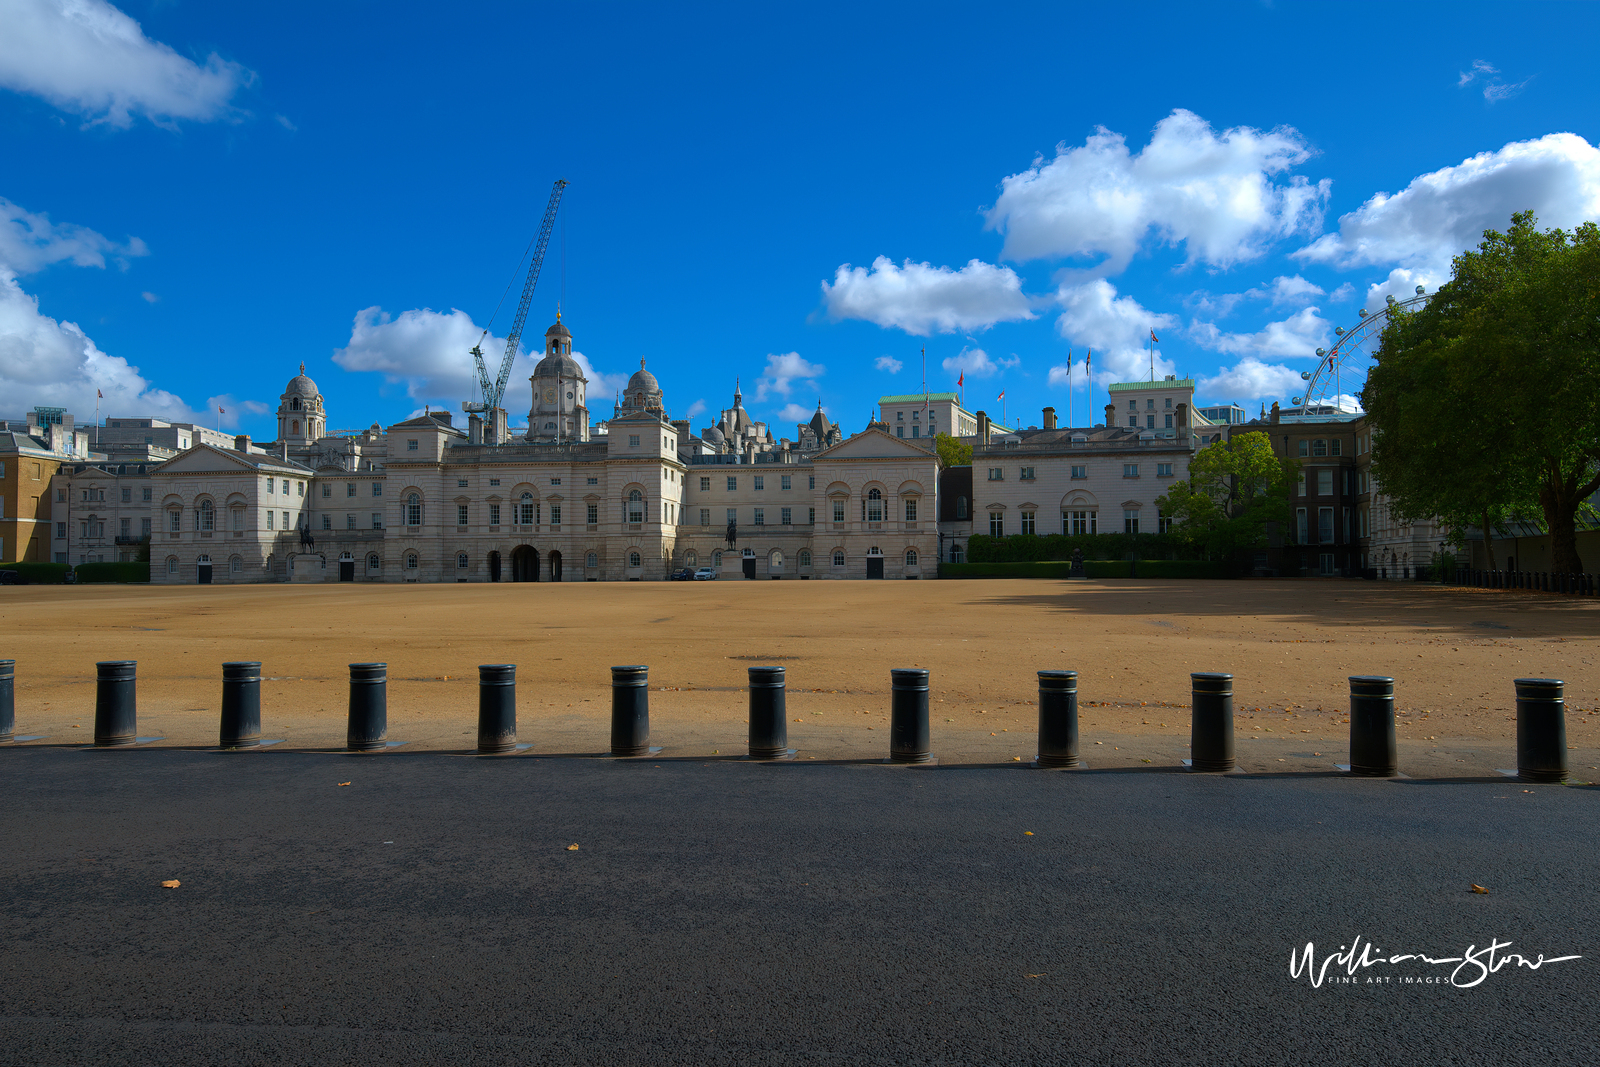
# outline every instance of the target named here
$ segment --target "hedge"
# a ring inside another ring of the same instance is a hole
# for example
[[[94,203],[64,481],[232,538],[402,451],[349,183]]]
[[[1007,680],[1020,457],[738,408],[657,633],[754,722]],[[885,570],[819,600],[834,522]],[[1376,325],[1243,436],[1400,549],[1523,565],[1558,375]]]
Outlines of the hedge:
[[[1219,562],[1178,560],[1084,560],[1085,576],[1090,579],[1146,578],[1157,579],[1219,579],[1226,576],[1226,564]],[[939,578],[1013,578],[1064,579],[1070,577],[1071,562],[1039,561],[1035,562],[1020,562],[940,563]]]
[[[979,563],[939,563],[939,578],[1029,578],[1065,579],[1070,576],[1071,563],[1066,562]]]
[[[93,562],[78,565],[75,570],[78,583],[148,583],[150,579],[150,564],[146,562]]]
[[[1148,534],[1100,533],[1102,534],[1069,536],[1060,534],[1035,535],[1019,534],[999,538],[975,533],[967,541],[967,559],[975,563],[1002,562],[1069,561],[1075,551],[1081,551],[1085,560],[1126,560],[1130,554],[1166,556],[1191,551],[1170,535]]]
[[[69,566],[63,563],[25,562],[0,562],[0,570],[15,570],[27,584],[64,584]]]

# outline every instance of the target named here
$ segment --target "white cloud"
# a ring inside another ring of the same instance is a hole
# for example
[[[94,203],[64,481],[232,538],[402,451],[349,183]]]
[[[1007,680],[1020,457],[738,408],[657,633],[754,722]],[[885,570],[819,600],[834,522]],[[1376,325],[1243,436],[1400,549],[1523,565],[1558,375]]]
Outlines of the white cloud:
[[[445,314],[424,308],[408,310],[394,318],[375,305],[356,313],[349,343],[334,353],[334,362],[347,371],[381,373],[389,384],[403,385],[406,396],[458,411],[460,401],[479,398],[474,360],[470,353],[483,331],[466,313],[455,308]],[[516,418],[531,407],[530,377],[536,362],[520,344],[501,404]],[[585,355],[575,349],[572,355],[588,380],[586,395],[592,414],[601,418],[603,404],[626,385],[628,375],[597,372]],[[481,342],[490,379],[497,377],[507,341],[492,334]]]
[[[875,361],[875,366],[878,370],[893,374],[898,374],[903,368],[903,362],[890,356],[879,356]]]
[[[1176,328],[1180,323],[1174,315],[1149,311],[1130,296],[1118,296],[1116,288],[1103,278],[1078,285],[1063,285],[1056,296],[1064,310],[1057,320],[1058,331],[1076,347],[1083,345],[1094,352],[1092,368],[1099,382],[1142,380],[1149,374],[1149,356],[1144,347],[1151,330]],[[1156,374],[1175,373],[1174,366],[1160,356],[1158,348],[1155,362]]]
[[[1238,293],[1215,294],[1202,290],[1194,292],[1185,300],[1185,304],[1202,314],[1217,318],[1227,317],[1241,304],[1247,301],[1265,301],[1272,307],[1292,306],[1311,303],[1315,297],[1326,295],[1326,291],[1298,275],[1275,277],[1271,283]]]
[[[999,322],[1028,320],[1036,318],[1021,290],[1021,280],[1011,269],[973,260],[959,270],[906,260],[902,267],[880,255],[869,268],[840,265],[833,283],[822,282],[823,298],[832,319],[861,319],[885,328],[896,327],[911,335],[926,336],[932,333],[972,332],[984,330]]]
[[[207,398],[207,415],[200,420],[200,424],[214,428],[237,429],[239,425],[240,414],[263,415],[276,409],[264,403],[250,400],[240,400],[226,393]],[[222,410],[219,418],[218,408]]]
[[[707,410],[708,406],[704,399],[698,399],[689,406],[684,417],[691,419],[695,418]]]
[[[41,97],[60,108],[121,129],[130,126],[134,115],[141,115],[158,125],[173,127],[179,119],[207,121],[236,114],[230,102],[236,92],[255,78],[245,67],[211,53],[202,67],[165,44],[146,37],[137,22],[104,0],[7,0],[4,17],[5,32],[0,34],[0,86]]]
[[[1239,126],[1217,134],[1205,119],[1179,108],[1155,125],[1149,144],[1136,155],[1130,153],[1123,136],[1100,126],[1079,148],[1059,144],[1053,161],[1036,160],[1032,168],[1003,179],[1001,194],[987,216],[987,227],[1005,233],[1004,257],[1022,261],[1041,258],[1103,257],[1102,271],[1115,274],[1125,268],[1152,227],[1166,244],[1185,245],[1187,261],[1222,268],[1260,256],[1274,240],[1302,231],[1316,233],[1332,183],[1325,179],[1315,184],[1287,171],[1311,157],[1311,150],[1297,131],[1283,126],[1267,132]]]
[[[155,387],[124,359],[103,353],[78,325],[41,315],[37,299],[21,290],[13,271],[0,266],[0,390],[6,412],[17,418],[34,405],[66,407],[82,425],[93,423],[97,390],[105,395],[99,404],[102,414],[146,414],[176,420],[211,424],[204,414],[194,412],[177,395]]]
[[[1021,361],[1014,357],[1010,359],[994,360],[981,348],[963,348],[959,353],[942,361],[942,367],[950,377],[955,378],[964,375],[976,378],[991,377],[1003,370],[1016,365]]]
[[[148,249],[140,239],[131,236],[125,243],[118,243],[89,228],[68,223],[52,224],[47,215],[31,212],[0,196],[0,265],[20,274],[33,273],[55,264],[66,262],[79,266],[105,267],[107,254],[125,268],[125,257],[148,256]]]
[[[159,302],[160,298],[157,294],[147,291],[141,292],[141,296],[147,303],[154,304]]]
[[[1481,78],[1486,79],[1499,73],[1498,69],[1483,60],[1474,60],[1469,71],[1461,72],[1458,81],[1458,88],[1465,87]]]
[[[1288,396],[1301,388],[1304,384],[1298,372],[1281,365],[1265,363],[1252,356],[1244,359],[1233,367],[1220,369],[1218,375],[1200,378],[1198,392],[1203,395],[1236,402],[1242,400],[1267,398],[1287,400]]]
[[[790,396],[796,384],[802,384],[814,389],[814,379],[823,375],[827,371],[824,365],[809,363],[795,352],[784,354],[768,354],[766,370],[758,380],[755,399],[758,403],[774,393],[786,398]]]
[[[1485,229],[1505,230],[1514,212],[1532,209],[1543,226],[1573,227],[1600,216],[1600,151],[1576,134],[1555,133],[1530,141],[1512,143],[1416,178],[1398,194],[1377,193],[1358,209],[1340,218],[1337,232],[1327,234],[1292,254],[1300,260],[1347,270],[1370,266],[1393,268],[1388,278],[1368,288],[1369,308],[1391,293],[1398,298],[1410,296],[1419,283],[1431,290],[1449,279],[1453,256],[1477,246]]]
[[[795,403],[785,404],[778,414],[778,420],[787,423],[808,423],[818,409]],[[822,411],[828,412],[825,406]],[[777,436],[783,436],[780,431]]]
[[[1484,87],[1482,94],[1486,101],[1493,103],[1516,96],[1523,90],[1532,79],[1531,77],[1520,82],[1509,84],[1495,84]]]
[[[1501,73],[1497,68],[1482,60],[1474,60],[1469,71],[1461,72],[1458,79],[1458,88],[1463,88],[1480,81],[1484,83],[1482,91],[1483,98],[1490,103],[1509,98],[1518,94],[1531,81],[1532,77],[1517,83],[1509,84],[1500,81],[1497,76]]]
[[[1269,323],[1256,333],[1224,333],[1210,322],[1196,322],[1191,325],[1188,335],[1203,347],[1229,354],[1279,358],[1312,357],[1319,344],[1325,344],[1332,324],[1321,316],[1317,307],[1307,307],[1286,319]]]

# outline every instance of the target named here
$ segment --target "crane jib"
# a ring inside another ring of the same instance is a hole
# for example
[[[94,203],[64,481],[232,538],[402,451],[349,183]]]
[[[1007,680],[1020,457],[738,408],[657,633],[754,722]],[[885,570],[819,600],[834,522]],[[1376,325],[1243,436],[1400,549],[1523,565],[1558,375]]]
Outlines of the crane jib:
[[[490,386],[480,347],[476,346],[471,350],[477,362],[480,382],[484,390],[484,410],[491,411],[500,406],[540,274],[542,264],[550,239],[564,188],[569,184],[565,179],[557,179],[554,183],[540,229],[519,305],[507,342],[500,370],[495,382]]]

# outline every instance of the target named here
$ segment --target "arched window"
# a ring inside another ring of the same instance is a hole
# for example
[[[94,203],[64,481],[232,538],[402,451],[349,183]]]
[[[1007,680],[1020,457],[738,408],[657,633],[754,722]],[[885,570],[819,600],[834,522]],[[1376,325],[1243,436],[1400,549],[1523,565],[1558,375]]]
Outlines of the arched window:
[[[523,525],[533,525],[535,520],[533,498],[531,492],[525,492],[521,495],[518,507],[520,512],[518,522]]]
[[[230,557],[229,566],[230,572],[236,574],[242,572],[242,558],[237,555]]]
[[[299,435],[299,424],[298,420],[291,420],[291,435]]]
[[[381,569],[380,557],[376,554],[370,554],[367,558],[367,566],[369,570],[374,571]]]
[[[214,504],[208,499],[203,499],[197,504],[196,515],[196,530],[209,532],[214,531],[215,525]]]
[[[469,568],[469,558],[467,553],[463,552],[457,554],[456,565],[458,569],[463,570]]]
[[[845,552],[841,549],[837,549],[833,552],[832,559],[832,565],[836,568],[841,568],[845,566]]]
[[[168,557],[167,561],[166,570],[169,575],[176,575],[178,572],[178,559],[175,557]]]
[[[695,567],[697,564],[697,554],[694,550],[690,550],[685,553],[684,562],[687,567]]]
[[[628,516],[627,521],[631,524],[638,524],[644,521],[644,509],[643,496],[639,490],[635,489],[630,491],[627,504]]]
[[[635,551],[631,551],[628,556],[629,566],[634,568],[641,567],[641,556],[639,552]]]
[[[714,550],[712,558],[712,562],[713,568],[720,570],[722,563],[722,554],[721,550]]]
[[[915,549],[908,549],[905,556],[905,565],[909,567],[917,566],[918,562],[918,555]]]
[[[419,560],[416,553],[408,553],[405,557],[405,566],[407,570],[414,570],[418,569]]]
[[[408,495],[406,505],[406,514],[405,525],[410,526],[420,526],[422,522],[422,505],[420,495],[413,493]],[[410,566],[415,564],[407,564]]]
[[[291,399],[290,406],[291,410],[296,411],[301,411],[301,402],[298,397]]]
[[[883,518],[883,500],[881,491],[875,487],[869,490],[867,497],[867,521],[881,522]]]
[[[968,518],[968,499],[964,496],[959,496],[956,502],[956,518],[960,520]]]
[[[592,551],[587,553],[586,558],[586,566],[589,568],[596,568],[598,565],[598,554]]]
[[[807,568],[811,566],[811,554],[809,550],[802,549],[798,554],[798,566],[802,568]]]

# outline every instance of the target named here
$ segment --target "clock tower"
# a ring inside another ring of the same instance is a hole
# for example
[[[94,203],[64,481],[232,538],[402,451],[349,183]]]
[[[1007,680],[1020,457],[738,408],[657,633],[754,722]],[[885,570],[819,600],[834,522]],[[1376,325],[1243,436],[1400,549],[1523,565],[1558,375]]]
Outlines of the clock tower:
[[[544,355],[531,376],[532,396],[527,441],[537,443],[587,442],[590,438],[589,413],[586,403],[587,380],[580,365],[571,355],[572,338],[558,311],[557,322],[546,331]]]

